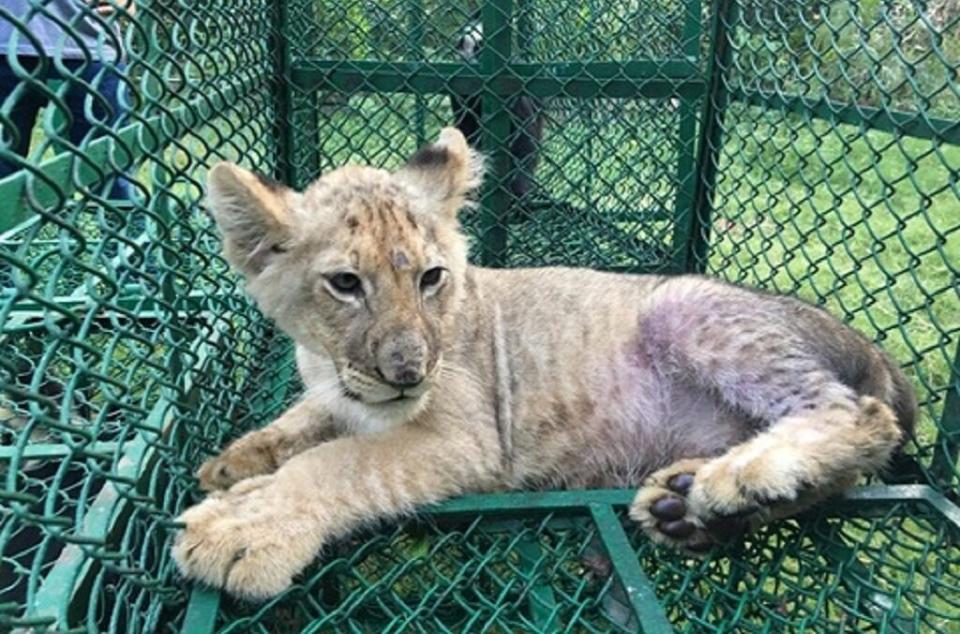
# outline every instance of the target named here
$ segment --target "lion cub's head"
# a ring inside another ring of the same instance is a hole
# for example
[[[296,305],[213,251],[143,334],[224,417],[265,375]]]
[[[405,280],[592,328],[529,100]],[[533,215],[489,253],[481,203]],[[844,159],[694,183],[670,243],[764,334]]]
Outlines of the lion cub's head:
[[[449,342],[463,294],[467,264],[465,239],[459,231],[457,214],[481,179],[481,162],[456,129],[443,129],[437,142],[419,149],[402,168],[393,172],[361,166],[345,166],[322,176],[301,194],[227,162],[216,165],[208,175],[209,202],[223,237],[224,256],[247,279],[247,288],[262,310],[309,352],[332,361],[329,399],[344,401],[374,417],[394,421],[411,417],[422,405],[441,364],[445,342]]]

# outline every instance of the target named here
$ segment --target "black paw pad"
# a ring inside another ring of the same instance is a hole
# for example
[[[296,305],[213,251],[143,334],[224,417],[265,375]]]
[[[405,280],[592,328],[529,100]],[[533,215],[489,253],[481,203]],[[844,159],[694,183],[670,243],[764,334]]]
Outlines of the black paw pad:
[[[685,539],[691,536],[695,530],[695,526],[691,523],[682,519],[671,521],[662,521],[657,523],[657,530],[670,537],[676,539]]]
[[[672,476],[667,482],[667,486],[673,491],[682,495],[686,496],[692,486],[694,481],[694,476],[691,474],[683,473]]]
[[[650,509],[650,513],[658,519],[669,521],[679,520],[686,515],[686,504],[681,498],[670,496],[665,496],[654,502]]]

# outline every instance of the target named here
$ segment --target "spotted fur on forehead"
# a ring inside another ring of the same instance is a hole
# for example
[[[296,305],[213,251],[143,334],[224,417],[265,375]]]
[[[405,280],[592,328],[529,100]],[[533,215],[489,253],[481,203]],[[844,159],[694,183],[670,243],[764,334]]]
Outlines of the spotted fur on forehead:
[[[414,271],[436,265],[436,258],[446,252],[442,236],[458,227],[456,221],[418,209],[416,199],[405,186],[391,180],[389,173],[370,168],[347,168],[330,173],[305,193],[301,241],[315,245],[307,252],[320,253],[331,247],[345,259],[344,263],[360,271],[377,270]]]
[[[373,191],[344,202],[339,229],[347,231],[352,250],[363,253],[363,259],[374,260],[371,264],[380,267],[404,270],[423,265],[425,259],[424,242],[428,237],[401,196],[390,197],[388,191],[380,192]]]

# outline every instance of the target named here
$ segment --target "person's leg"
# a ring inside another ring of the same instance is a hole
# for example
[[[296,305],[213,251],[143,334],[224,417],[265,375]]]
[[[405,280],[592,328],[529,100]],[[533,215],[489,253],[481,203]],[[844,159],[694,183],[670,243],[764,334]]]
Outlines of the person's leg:
[[[77,145],[103,135],[106,127],[115,128],[122,124],[126,114],[120,97],[124,86],[117,75],[124,69],[121,65],[106,67],[101,62],[90,62],[84,63],[79,60],[65,60],[65,65],[75,76],[67,80],[71,82],[65,98],[72,121],[69,130],[69,137],[72,143]],[[110,184],[107,196],[111,200],[127,201],[132,200],[129,182],[125,174],[120,171],[107,180]],[[116,154],[118,162],[124,162],[124,153],[121,148]],[[106,171],[111,171],[109,163],[105,162],[103,166]],[[92,86],[92,92],[85,84]]]
[[[0,180],[21,169],[22,165],[15,160],[14,155],[25,158],[29,151],[32,131],[39,111],[45,100],[41,91],[35,89],[31,82],[24,82],[17,76],[10,58],[0,53]],[[0,295],[12,287],[16,267],[12,262],[0,258]],[[37,74],[39,58],[22,56],[15,60],[19,67],[31,74]],[[45,77],[36,77],[37,82],[43,82]]]
[[[5,55],[0,55],[0,110],[0,149],[26,158],[29,150],[31,135],[39,110],[45,102],[42,92],[34,89],[30,82],[23,82],[16,74],[9,58]],[[33,74],[38,67],[39,58],[22,56],[17,59],[18,64],[29,73]],[[0,179],[21,168],[15,161],[6,160],[0,155]],[[43,82],[46,77],[38,77],[37,82]]]
[[[63,64],[66,68],[68,87],[64,96],[64,102],[69,112],[70,121],[68,136],[72,144],[79,147],[110,134],[107,130],[114,130],[124,123],[125,115],[121,95],[123,84],[118,75],[123,70],[119,65],[109,66],[99,62],[87,62],[80,60],[64,60]],[[120,253],[124,245],[130,246],[133,240],[145,230],[143,215],[138,214],[136,208],[126,205],[111,205],[99,211],[103,213],[103,256],[111,260]],[[114,164],[109,156],[97,163],[106,178],[95,188],[98,194],[113,202],[126,203],[134,200],[126,169],[133,169],[128,166],[129,156],[122,147],[118,147],[113,154]]]

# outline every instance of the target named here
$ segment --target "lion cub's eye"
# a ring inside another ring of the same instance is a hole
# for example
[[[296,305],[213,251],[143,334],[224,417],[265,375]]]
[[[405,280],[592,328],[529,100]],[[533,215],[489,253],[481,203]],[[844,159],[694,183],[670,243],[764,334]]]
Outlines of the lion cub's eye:
[[[360,278],[356,275],[352,273],[337,273],[328,277],[327,281],[331,288],[337,293],[344,295],[360,296],[363,292],[362,285]]]
[[[423,273],[420,280],[420,287],[422,292],[427,292],[437,287],[443,279],[445,269],[441,267],[436,267],[428,270]]]

